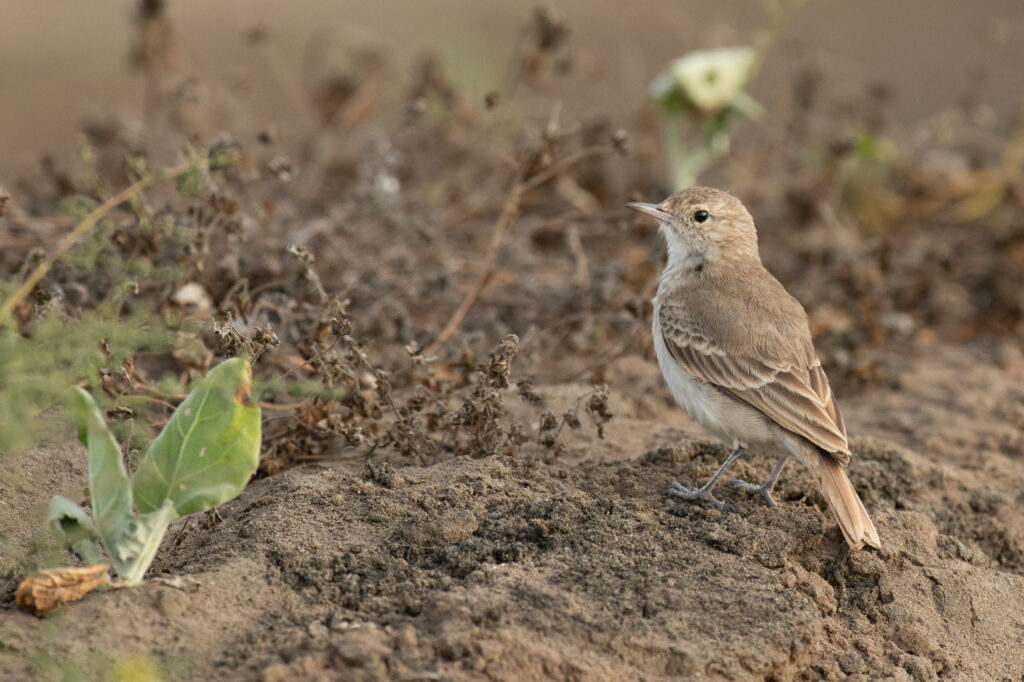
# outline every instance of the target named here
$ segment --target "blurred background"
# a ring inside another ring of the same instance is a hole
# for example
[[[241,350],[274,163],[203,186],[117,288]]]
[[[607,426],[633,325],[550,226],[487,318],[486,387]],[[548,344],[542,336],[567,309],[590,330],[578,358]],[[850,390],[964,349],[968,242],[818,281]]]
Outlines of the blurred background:
[[[387,78],[396,87],[411,80],[415,60],[427,53],[437,55],[455,87],[480,97],[506,82],[511,58],[531,9],[516,3],[480,3],[463,0],[360,2],[229,0],[215,3],[184,0],[165,4],[174,32],[176,69],[201,81],[198,96],[224,116],[224,126],[239,112],[287,123],[295,113],[288,85],[277,81],[279,68],[297,83],[308,84],[338,63],[345,50],[359,45],[384,51],[393,62]],[[838,96],[854,98],[870,85],[884,87],[888,95],[886,114],[908,126],[941,110],[968,105],[995,126],[1011,126],[1020,103],[1019,65],[1024,57],[1024,11],[1015,0],[985,0],[976,3],[936,0],[842,2],[827,0],[806,3],[786,17],[751,91],[768,105],[802,69],[814,68],[823,74],[826,88]],[[61,153],[73,145],[80,118],[115,113],[142,118],[144,83],[131,49],[138,41],[137,4],[123,0],[97,0],[93,2],[10,3],[0,28],[0,173],[7,177],[36,163],[40,152]],[[766,3],[750,0],[667,2],[636,0],[625,11],[620,3],[581,0],[552,3],[572,29],[573,76],[555,84],[548,95],[564,99],[568,111],[597,106],[616,115],[630,115],[642,105],[649,80],[671,60],[691,50],[747,43],[766,25]],[[273,37],[275,62],[271,64],[246,42],[246,33],[263,25]]]

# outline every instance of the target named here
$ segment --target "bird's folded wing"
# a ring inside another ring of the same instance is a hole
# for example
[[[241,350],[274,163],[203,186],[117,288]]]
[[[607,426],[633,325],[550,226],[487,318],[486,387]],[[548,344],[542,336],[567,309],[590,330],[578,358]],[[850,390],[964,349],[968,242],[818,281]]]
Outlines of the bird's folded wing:
[[[762,413],[780,426],[807,439],[844,464],[849,462],[850,457],[844,422],[835,403],[827,378],[817,359],[802,363],[729,354],[702,335],[671,326],[662,325],[664,340],[671,354],[680,365],[693,375]]]

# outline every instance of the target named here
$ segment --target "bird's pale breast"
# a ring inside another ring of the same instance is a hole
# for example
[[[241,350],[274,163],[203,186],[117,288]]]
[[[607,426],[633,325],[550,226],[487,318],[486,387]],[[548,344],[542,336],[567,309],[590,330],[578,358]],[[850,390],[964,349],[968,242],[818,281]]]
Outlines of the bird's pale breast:
[[[778,433],[763,415],[746,405],[722,393],[689,373],[672,356],[663,337],[660,320],[660,307],[656,299],[654,307],[654,317],[652,329],[656,354],[663,376],[678,404],[695,420],[718,437],[731,444],[735,441],[748,445],[755,445],[778,442]]]

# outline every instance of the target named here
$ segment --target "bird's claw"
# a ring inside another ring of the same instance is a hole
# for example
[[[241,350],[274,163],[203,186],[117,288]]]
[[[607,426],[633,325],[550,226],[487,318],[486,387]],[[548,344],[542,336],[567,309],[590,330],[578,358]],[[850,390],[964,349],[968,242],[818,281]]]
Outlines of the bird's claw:
[[[720,510],[729,512],[733,511],[733,507],[721,501],[712,494],[712,486],[708,485],[695,489],[686,488],[674,480],[667,489],[667,494],[690,501],[705,500]]]
[[[775,508],[777,504],[772,495],[772,487],[766,483],[758,485],[747,482],[740,479],[734,479],[729,482],[730,485],[741,488],[751,493],[755,493],[761,495],[767,502],[769,506]]]

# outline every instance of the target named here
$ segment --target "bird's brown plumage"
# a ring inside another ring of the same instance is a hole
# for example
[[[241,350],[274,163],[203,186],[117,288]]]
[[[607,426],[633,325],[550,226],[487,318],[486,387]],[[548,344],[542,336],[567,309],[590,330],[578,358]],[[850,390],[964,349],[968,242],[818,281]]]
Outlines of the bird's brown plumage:
[[[748,311],[734,310],[738,306],[750,306],[750,300],[723,297],[719,294],[698,290],[667,297],[660,305],[660,323],[665,342],[676,361],[694,376],[748,405],[789,431],[805,438],[844,464],[849,464],[850,456],[845,425],[834,400],[828,380],[814,351],[802,308],[785,306],[789,310],[765,310],[776,324],[761,335],[744,323],[754,316]],[[702,297],[701,306],[677,299]],[[764,343],[765,337],[785,341]],[[712,310],[717,314],[703,314]]]
[[[800,458],[816,473],[847,541],[854,547],[880,544],[877,532],[843,468],[851,460],[846,427],[813,346],[805,310],[761,264],[753,219],[739,201],[726,193],[708,188],[694,188],[677,193],[653,209],[637,205],[662,220],[662,230],[669,242],[669,259],[656,300],[655,334],[659,332],[672,361],[693,378],[753,410],[808,449]],[[741,443],[748,440],[742,430],[752,428],[741,419],[728,426],[730,411],[711,416],[717,433],[727,433]]]

